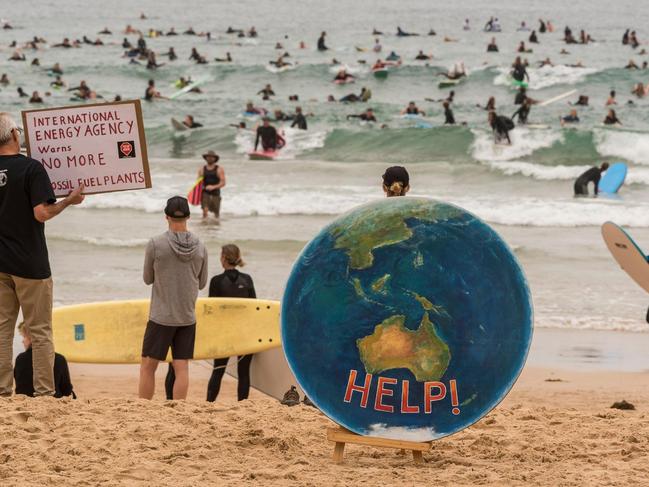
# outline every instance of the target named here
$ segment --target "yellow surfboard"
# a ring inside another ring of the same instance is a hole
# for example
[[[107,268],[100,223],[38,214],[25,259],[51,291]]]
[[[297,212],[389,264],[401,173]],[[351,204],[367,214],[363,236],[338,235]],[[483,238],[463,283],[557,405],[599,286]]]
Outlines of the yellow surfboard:
[[[149,314],[149,300],[134,300],[93,303],[68,306],[57,308],[53,311],[53,333],[56,352],[64,355],[69,362],[115,364],[134,364],[140,362],[143,337]],[[280,321],[280,303],[276,301],[229,298],[199,298],[196,307],[197,324],[194,359],[208,359],[255,353],[281,346]]]

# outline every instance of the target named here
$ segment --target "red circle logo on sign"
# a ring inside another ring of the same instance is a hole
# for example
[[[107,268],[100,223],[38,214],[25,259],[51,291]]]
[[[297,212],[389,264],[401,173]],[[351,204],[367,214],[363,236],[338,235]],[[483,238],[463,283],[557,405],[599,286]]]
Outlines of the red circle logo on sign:
[[[133,147],[131,143],[127,142],[122,142],[120,145],[120,152],[125,155],[124,156],[128,157],[131,153],[133,149]]]

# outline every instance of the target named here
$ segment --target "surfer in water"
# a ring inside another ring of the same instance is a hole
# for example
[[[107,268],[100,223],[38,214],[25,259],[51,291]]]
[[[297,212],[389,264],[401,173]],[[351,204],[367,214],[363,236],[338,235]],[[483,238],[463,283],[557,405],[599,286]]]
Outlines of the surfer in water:
[[[317,50],[320,51],[325,51],[329,49],[326,45],[325,42],[326,33],[327,32],[323,31],[317,42]]]
[[[449,101],[444,101],[442,105],[444,110],[444,114],[445,118],[444,125],[455,125],[456,123],[452,109]]]
[[[599,190],[598,186],[601,179],[601,175],[609,168],[609,164],[605,162],[599,167],[592,167],[579,176],[574,183],[574,192],[575,196],[584,196],[588,195],[588,184],[592,182],[594,185],[594,194],[597,195]]]
[[[622,125],[622,122],[617,118],[616,113],[614,109],[609,109],[607,115],[604,120],[603,123],[605,125]]]
[[[529,76],[526,70],[526,67],[522,60],[520,56],[517,56],[512,66],[511,74],[512,78],[522,84],[526,79],[529,83]]]
[[[211,150],[202,155],[207,163],[198,170],[198,177],[203,179],[203,191],[201,197],[201,207],[203,214],[203,220],[208,217],[209,212],[213,213],[216,218],[220,218],[221,196],[221,190],[226,184],[226,179],[223,167],[219,166],[218,162],[221,157]]]
[[[400,114],[403,115],[418,115],[425,116],[425,112],[419,109],[416,105],[414,101],[408,102],[408,106],[403,109]]]
[[[572,124],[579,123],[580,120],[577,113],[577,110],[573,109],[572,109],[569,114],[569,115],[560,118],[560,123],[562,127],[568,124]]]
[[[368,109],[364,112],[360,114],[351,114],[346,117],[348,120],[354,118],[356,118],[362,121],[369,122],[377,122],[372,108],[366,108]]]
[[[188,128],[192,129],[197,128],[203,127],[203,124],[199,123],[195,121],[193,116],[191,115],[186,115],[182,123]]]
[[[270,124],[270,120],[268,117],[264,117],[261,125],[257,127],[254,151],[258,150],[260,140],[264,152],[269,152],[279,150],[284,145],[283,140],[279,135],[276,129]]]
[[[510,119],[504,116],[497,115],[495,111],[490,111],[488,114],[488,122],[494,134],[494,142],[497,144],[501,144],[506,143],[507,145],[511,145],[511,140],[508,133],[514,128],[514,122]]]
[[[355,80],[355,78],[352,74],[348,73],[345,69],[341,69],[337,74],[334,79],[333,81],[339,83],[347,83],[351,82]]]
[[[387,168],[382,177],[383,181],[382,187],[387,197],[394,197],[405,196],[410,189],[409,182],[409,174],[405,167],[399,166],[393,166],[388,168]]]
[[[456,62],[453,66],[448,72],[444,73],[439,73],[439,76],[443,76],[450,80],[457,80],[467,76],[466,69],[463,62]]]
[[[531,108],[532,104],[530,100],[526,98],[520,106],[516,112],[515,111],[511,118],[513,120],[518,116],[518,124],[523,125],[527,124],[528,118]]]

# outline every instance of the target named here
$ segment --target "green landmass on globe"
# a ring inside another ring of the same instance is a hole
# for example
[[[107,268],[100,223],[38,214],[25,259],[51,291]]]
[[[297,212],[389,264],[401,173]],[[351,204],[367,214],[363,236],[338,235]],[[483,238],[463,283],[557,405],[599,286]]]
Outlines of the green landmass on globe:
[[[403,289],[404,294],[416,300],[423,309],[424,313],[418,330],[410,330],[405,325],[406,317],[402,315],[393,315],[376,326],[372,334],[356,341],[360,357],[368,373],[377,373],[391,369],[404,368],[410,370],[418,381],[430,381],[439,380],[447,370],[451,355],[448,345],[441,339],[429,317],[430,313],[448,317],[447,313],[442,306],[436,305],[428,298],[410,290]],[[379,248],[390,246],[409,240],[413,235],[412,229],[408,227],[407,220],[413,219],[428,222],[455,218],[461,214],[456,208],[445,206],[432,206],[426,201],[419,202],[404,198],[399,200],[394,200],[389,208],[382,207],[374,211],[355,213],[343,218],[331,231],[335,248],[344,250],[349,258],[349,269],[359,271],[371,269],[374,263],[374,251]],[[359,298],[374,304],[380,304],[381,296],[390,295],[389,283],[391,275],[386,273],[364,287],[360,277],[353,277],[349,280]],[[413,270],[424,265],[422,252],[416,251],[412,261]]]
[[[425,312],[418,330],[411,330],[405,327],[405,316],[397,315],[388,318],[374,328],[374,332],[370,335],[357,340],[360,357],[368,373],[379,373],[390,369],[403,368],[410,370],[418,381],[432,381],[439,380],[446,372],[451,356],[448,345],[436,334],[435,327]]]
[[[360,213],[352,213],[342,218],[331,232],[335,240],[335,248],[345,250],[350,259],[350,268],[357,270],[371,268],[374,259],[373,251],[378,248],[396,244],[410,239],[413,235],[412,231],[407,225],[406,220],[413,218],[423,221],[431,222],[458,217],[462,214],[456,208],[445,206],[431,206],[427,201],[421,201],[414,205],[409,201],[397,202],[388,209],[382,208],[372,211]]]

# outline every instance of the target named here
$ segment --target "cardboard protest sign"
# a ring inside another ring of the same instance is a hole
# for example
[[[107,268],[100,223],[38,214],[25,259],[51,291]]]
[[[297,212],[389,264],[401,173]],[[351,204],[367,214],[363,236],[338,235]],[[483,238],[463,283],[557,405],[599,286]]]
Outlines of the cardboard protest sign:
[[[42,163],[49,175],[56,196],[65,196],[78,186],[85,184],[85,194],[111,192],[150,188],[151,182],[140,102],[134,100],[118,102],[23,111],[22,116],[28,155]]]

